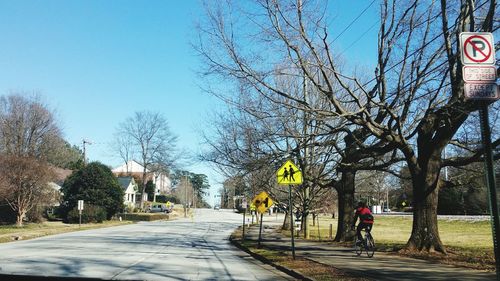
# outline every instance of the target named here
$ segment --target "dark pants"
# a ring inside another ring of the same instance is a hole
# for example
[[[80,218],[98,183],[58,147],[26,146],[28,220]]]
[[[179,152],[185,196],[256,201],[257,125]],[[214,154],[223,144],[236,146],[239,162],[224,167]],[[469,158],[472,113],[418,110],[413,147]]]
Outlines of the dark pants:
[[[364,229],[366,229],[368,233],[369,232],[371,231],[373,224],[371,224],[360,222],[357,227],[356,231],[356,235],[357,235],[359,241],[362,241],[363,239],[362,234],[361,236],[361,231]]]

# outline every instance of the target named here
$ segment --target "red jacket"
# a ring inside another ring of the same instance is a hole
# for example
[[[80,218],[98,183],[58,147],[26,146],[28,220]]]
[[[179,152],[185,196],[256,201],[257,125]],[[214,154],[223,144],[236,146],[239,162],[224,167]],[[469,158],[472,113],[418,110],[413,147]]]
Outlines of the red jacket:
[[[373,224],[373,216],[369,208],[365,207],[361,207],[356,209],[355,218],[355,222],[359,216],[361,223],[369,224]]]

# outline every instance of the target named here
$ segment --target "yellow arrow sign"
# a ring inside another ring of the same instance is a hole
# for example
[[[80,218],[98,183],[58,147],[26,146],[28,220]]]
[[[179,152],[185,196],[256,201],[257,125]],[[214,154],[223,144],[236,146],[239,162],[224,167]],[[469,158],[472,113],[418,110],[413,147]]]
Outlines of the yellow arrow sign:
[[[302,177],[302,173],[298,168],[292,161],[288,160],[278,169],[276,173],[277,179],[278,184],[283,185],[298,185],[302,184],[303,180]]]
[[[267,211],[273,204],[274,203],[273,201],[265,191],[264,191],[255,196],[254,199],[252,201],[253,204],[256,208],[259,213],[263,213]]]

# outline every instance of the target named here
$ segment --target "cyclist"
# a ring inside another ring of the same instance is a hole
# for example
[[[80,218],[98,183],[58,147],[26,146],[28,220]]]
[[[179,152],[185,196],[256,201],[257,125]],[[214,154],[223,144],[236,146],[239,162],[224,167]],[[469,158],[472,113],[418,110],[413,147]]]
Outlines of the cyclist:
[[[359,243],[364,240],[361,234],[362,229],[366,229],[368,233],[369,232],[371,231],[373,225],[374,219],[372,213],[364,202],[360,201],[357,206],[354,219],[352,226],[353,230],[358,219],[359,218],[360,219],[360,223],[358,225],[356,229],[356,233]]]

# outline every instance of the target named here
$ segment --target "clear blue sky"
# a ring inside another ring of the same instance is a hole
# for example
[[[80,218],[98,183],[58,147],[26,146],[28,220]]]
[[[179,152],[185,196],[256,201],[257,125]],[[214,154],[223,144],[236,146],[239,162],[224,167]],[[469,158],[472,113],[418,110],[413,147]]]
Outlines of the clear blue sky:
[[[162,113],[169,121],[172,131],[179,135],[179,145],[196,154],[200,149],[200,139],[197,130],[206,125],[205,119],[212,108],[221,106],[219,101],[199,90],[196,72],[200,63],[189,44],[197,34],[194,27],[202,12],[201,1],[89,1],[0,1],[0,96],[13,91],[38,92],[50,106],[56,110],[66,139],[72,144],[81,145],[81,139],[85,138],[95,143],[87,148],[90,161],[97,160],[112,166],[120,165],[120,160],[109,153],[109,143],[117,125],[135,111],[148,110]],[[329,3],[333,39],[373,0],[346,1],[336,0]],[[376,22],[378,3],[376,0],[367,13],[334,43],[342,48],[348,47]],[[360,41],[347,49],[345,55],[364,61],[375,59],[374,51],[365,49],[366,42],[375,40],[378,26],[374,26]],[[212,196],[220,186],[221,178],[211,171],[207,164],[200,163],[185,168],[194,172],[207,174],[213,187]]]

